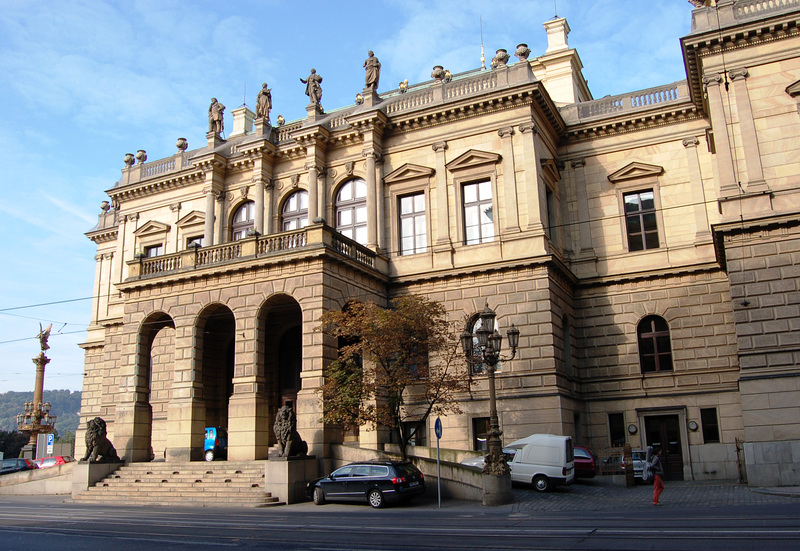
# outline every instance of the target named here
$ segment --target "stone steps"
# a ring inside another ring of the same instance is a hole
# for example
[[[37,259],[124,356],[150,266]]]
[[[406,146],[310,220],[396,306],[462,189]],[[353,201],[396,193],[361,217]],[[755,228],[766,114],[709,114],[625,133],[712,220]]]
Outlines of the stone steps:
[[[264,490],[265,465],[263,461],[231,462],[207,462],[135,463],[123,466],[74,499],[78,501],[148,504],[153,505],[165,504],[172,505],[219,507],[262,507],[284,504]]]

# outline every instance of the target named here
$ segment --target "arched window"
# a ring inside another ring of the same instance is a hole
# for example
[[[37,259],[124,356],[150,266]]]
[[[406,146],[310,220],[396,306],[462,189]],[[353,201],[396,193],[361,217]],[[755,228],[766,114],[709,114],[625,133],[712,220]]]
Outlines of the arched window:
[[[644,318],[639,322],[637,329],[638,344],[641,369],[642,373],[673,370],[669,327],[666,321],[659,316],[652,315]]]
[[[282,214],[282,231],[289,231],[303,228],[308,225],[308,191],[301,190],[294,193],[288,198],[284,204]]]
[[[479,315],[475,315],[468,324],[467,329],[473,336],[473,343],[472,350],[473,358],[470,364],[471,372],[474,374],[483,374],[487,373],[487,366],[481,361],[481,352],[480,350],[477,331],[482,328],[482,321]],[[499,359],[495,367],[495,372],[500,374],[502,366],[502,360]],[[495,325],[493,330],[497,330],[497,322],[495,319]],[[504,338],[503,345],[508,346]]]
[[[244,203],[235,211],[231,226],[231,240],[235,241],[246,238],[248,230],[254,227],[254,222],[255,204],[252,200]]]
[[[367,190],[366,182],[361,178],[348,181],[338,191],[335,202],[336,214],[336,229],[343,235],[361,244],[367,244],[367,206],[366,202]]]

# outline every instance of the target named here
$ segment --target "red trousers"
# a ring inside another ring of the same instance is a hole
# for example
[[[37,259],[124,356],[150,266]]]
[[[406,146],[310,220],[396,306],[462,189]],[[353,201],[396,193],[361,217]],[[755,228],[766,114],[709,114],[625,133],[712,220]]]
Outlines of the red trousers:
[[[654,486],[653,503],[655,504],[659,503],[659,498],[664,489],[664,484],[662,479],[660,475],[656,474],[654,476]]]

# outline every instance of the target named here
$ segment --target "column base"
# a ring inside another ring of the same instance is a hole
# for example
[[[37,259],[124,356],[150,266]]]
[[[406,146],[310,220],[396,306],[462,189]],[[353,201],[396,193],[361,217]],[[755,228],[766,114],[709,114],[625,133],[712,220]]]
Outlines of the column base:
[[[483,491],[482,506],[498,506],[508,504],[514,502],[510,474],[501,475],[485,474],[482,477]]]
[[[306,490],[306,484],[319,476],[319,464],[315,456],[303,456],[305,457],[271,458],[265,462],[265,491],[287,504],[297,503],[307,501]]]

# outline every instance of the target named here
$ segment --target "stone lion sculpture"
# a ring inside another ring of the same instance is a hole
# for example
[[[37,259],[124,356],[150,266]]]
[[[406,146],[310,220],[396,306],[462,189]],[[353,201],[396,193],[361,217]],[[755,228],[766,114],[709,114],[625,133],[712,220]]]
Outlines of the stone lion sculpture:
[[[100,416],[88,421],[85,436],[86,451],[82,461],[97,462],[118,462],[120,460],[114,447],[107,437],[107,430],[106,423]]]
[[[307,455],[308,450],[308,446],[306,442],[302,440],[296,428],[296,418],[291,406],[284,405],[278,411],[276,419],[273,428],[280,447],[279,457],[302,456]]]

